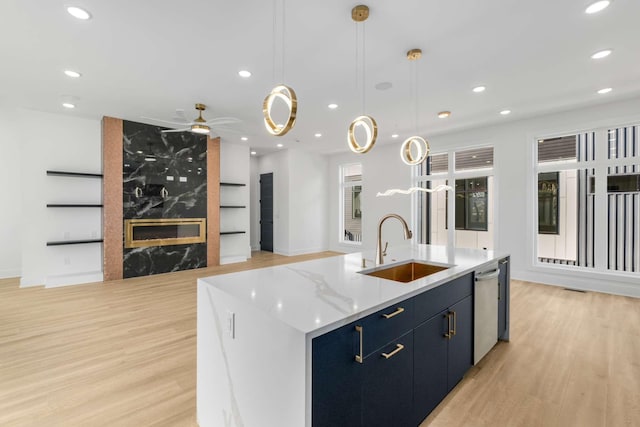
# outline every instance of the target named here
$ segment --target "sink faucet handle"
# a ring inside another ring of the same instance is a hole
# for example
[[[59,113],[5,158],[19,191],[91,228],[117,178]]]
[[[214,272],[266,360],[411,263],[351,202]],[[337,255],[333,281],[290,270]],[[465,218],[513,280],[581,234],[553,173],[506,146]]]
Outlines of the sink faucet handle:
[[[386,256],[387,255],[386,251],[387,252],[388,245],[388,241],[384,243],[386,244],[385,245],[383,250],[382,253],[383,256]]]

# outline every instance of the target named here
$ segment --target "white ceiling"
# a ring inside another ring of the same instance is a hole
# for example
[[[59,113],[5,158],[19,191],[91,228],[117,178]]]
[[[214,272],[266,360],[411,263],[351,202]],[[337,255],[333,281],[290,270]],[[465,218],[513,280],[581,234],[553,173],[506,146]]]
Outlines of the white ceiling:
[[[296,128],[283,137],[268,136],[262,121],[262,101],[281,76],[279,66],[274,79],[274,1],[257,0],[153,0],[2,0],[0,7],[0,99],[11,105],[96,119],[106,115],[142,122],[141,115],[170,120],[181,107],[191,118],[195,101],[208,105],[205,117],[232,116],[242,119],[238,134],[222,133],[224,139],[253,147],[260,153],[274,150],[276,143],[327,153],[346,150],[346,131],[351,120],[361,113],[361,96],[356,87],[356,24],[351,20],[350,9],[358,3],[339,0],[286,0],[285,32],[285,83],[297,90],[299,106]],[[411,48],[421,48],[424,54],[418,65],[420,104],[419,133],[426,137],[463,128],[513,120],[549,112],[640,95],[640,0],[614,0],[609,8],[593,16],[583,13],[590,0],[369,0],[371,15],[366,24],[366,112],[377,119],[380,132],[378,144],[397,143],[414,133],[414,104],[410,96],[410,64],[404,53]],[[88,21],[78,21],[66,12],[65,5],[84,6],[94,17]],[[589,55],[606,47],[615,49],[611,56],[595,62]],[[66,110],[60,105],[65,95],[75,97],[76,110]],[[69,79],[62,70],[75,69],[84,75],[79,79]],[[379,82],[391,82],[394,86],[385,92],[373,88]],[[246,67],[254,76],[242,80],[236,72]],[[437,111],[452,110],[450,119],[437,119]],[[470,90],[477,85],[487,85],[486,93],[475,94]],[[596,90],[610,86],[614,90],[606,95],[596,95]],[[503,108],[514,111],[510,116],[498,115]],[[326,107],[332,101],[340,105],[335,111]],[[398,132],[401,138],[392,141],[390,134]],[[240,142],[240,136],[247,136],[250,141]]]

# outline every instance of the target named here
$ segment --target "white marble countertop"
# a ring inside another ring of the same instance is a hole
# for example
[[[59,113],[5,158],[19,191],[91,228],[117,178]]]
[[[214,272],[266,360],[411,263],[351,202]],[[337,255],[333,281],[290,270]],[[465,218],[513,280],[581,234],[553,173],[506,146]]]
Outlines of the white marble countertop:
[[[367,261],[366,271],[374,267],[375,254],[371,252],[361,252],[297,263],[202,278],[198,281],[213,286],[311,337],[317,336],[365,316],[385,307],[435,287],[457,277],[484,267],[509,254],[489,251],[426,245],[414,245],[389,251],[384,266],[388,266],[408,260],[414,260],[453,265],[453,267],[408,283],[402,283],[361,274],[363,256]]]

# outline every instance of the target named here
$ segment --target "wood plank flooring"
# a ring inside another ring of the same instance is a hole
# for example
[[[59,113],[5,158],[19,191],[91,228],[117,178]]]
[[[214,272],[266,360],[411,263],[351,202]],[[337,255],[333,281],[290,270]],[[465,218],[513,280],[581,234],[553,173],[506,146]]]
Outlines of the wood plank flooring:
[[[0,426],[196,426],[195,407],[196,361],[196,278],[334,255],[331,251],[317,254],[294,257],[283,257],[267,253],[255,253],[250,262],[142,278],[50,289],[30,288],[19,289],[17,280],[0,280]],[[512,281],[511,342],[499,344],[473,369],[421,426],[448,426],[640,426],[640,299],[593,293],[580,293],[527,282]]]

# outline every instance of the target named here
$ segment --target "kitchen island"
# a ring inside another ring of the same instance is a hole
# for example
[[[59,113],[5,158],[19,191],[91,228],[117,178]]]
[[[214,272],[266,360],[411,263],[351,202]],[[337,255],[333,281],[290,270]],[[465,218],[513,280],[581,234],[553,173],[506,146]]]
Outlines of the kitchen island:
[[[416,245],[390,252],[381,268],[411,260],[448,268],[407,283],[361,274],[373,270],[373,254],[359,253],[199,279],[197,302],[197,413],[199,426],[257,426],[392,425],[384,420],[393,419],[395,425],[417,425],[461,378],[473,362],[473,274],[500,260],[508,262],[507,254],[476,250],[424,245]],[[508,340],[508,275],[507,284],[496,292],[502,294],[504,320],[498,336]],[[363,257],[369,266],[363,268]]]

